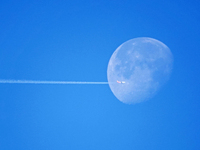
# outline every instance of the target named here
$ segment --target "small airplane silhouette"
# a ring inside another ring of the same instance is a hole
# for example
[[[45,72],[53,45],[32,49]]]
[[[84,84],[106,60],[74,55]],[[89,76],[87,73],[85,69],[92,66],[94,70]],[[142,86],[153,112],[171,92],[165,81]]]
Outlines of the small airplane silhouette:
[[[117,79],[117,83],[124,84],[126,82],[124,81],[118,81]]]

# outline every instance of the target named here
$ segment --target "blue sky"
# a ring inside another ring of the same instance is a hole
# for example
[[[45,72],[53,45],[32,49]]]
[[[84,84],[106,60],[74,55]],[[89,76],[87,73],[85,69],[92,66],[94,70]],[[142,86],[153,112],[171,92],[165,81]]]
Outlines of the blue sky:
[[[150,37],[160,40],[170,48],[174,56],[174,66],[170,80],[160,91],[157,95],[150,100],[136,105],[128,105],[121,102],[113,95],[108,85],[44,85],[22,84],[0,84],[0,149],[6,150],[21,149],[47,149],[51,150],[82,149],[116,149],[165,150],[173,149],[192,150],[200,149],[200,117],[199,86],[200,82],[199,78],[200,16],[199,1],[191,0],[160,1],[156,0],[149,1],[145,0],[110,1],[74,0],[65,1],[59,0],[40,1],[36,0],[33,2],[21,0],[17,1],[9,0],[0,2],[0,79],[54,80],[79,81],[107,81],[107,65],[112,54],[119,45],[130,39],[138,37]]]

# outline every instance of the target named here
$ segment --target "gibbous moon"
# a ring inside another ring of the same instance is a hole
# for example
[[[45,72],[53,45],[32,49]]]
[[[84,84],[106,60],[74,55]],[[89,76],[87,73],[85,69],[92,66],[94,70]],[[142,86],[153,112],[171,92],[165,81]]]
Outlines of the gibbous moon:
[[[110,88],[113,93],[121,102],[129,104],[133,104],[142,102],[149,99],[149,98],[153,97],[163,84],[169,79],[173,64],[173,56],[169,48],[163,43],[155,39],[146,37],[139,38],[135,38],[127,41],[122,44],[115,50],[110,59],[107,70],[107,75],[108,81]]]

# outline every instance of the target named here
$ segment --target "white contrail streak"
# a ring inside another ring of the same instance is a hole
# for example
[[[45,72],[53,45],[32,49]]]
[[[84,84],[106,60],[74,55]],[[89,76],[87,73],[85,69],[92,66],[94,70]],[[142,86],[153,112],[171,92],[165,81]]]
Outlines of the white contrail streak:
[[[45,81],[29,80],[0,80],[0,83],[11,84],[108,84],[108,82],[87,82],[71,81]]]

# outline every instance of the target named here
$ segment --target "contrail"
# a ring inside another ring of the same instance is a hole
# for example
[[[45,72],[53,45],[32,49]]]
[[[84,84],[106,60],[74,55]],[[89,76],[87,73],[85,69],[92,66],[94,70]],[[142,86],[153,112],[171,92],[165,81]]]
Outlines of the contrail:
[[[71,81],[46,81],[30,80],[0,80],[0,83],[11,84],[110,84],[107,82],[87,82]]]

